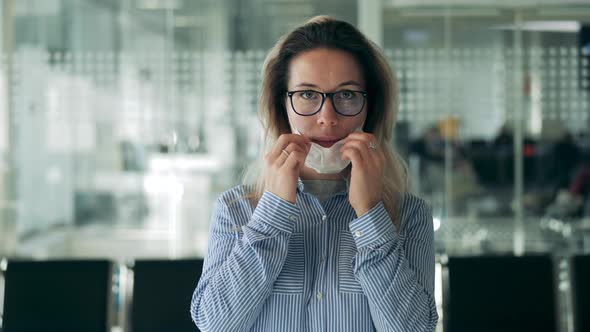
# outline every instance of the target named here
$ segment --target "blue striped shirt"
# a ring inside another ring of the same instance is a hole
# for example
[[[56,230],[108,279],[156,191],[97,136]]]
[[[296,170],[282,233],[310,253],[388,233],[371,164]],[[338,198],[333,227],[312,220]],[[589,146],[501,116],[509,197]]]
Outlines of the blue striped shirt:
[[[248,193],[246,186],[238,186],[220,195],[212,217],[208,251],[202,274],[192,298],[191,316],[201,331],[352,331],[434,331],[438,319],[434,297],[434,257],[432,213],[424,201],[410,194],[405,194],[399,208],[401,228],[398,233],[382,202],[358,218],[349,202],[347,192],[337,193],[323,204],[314,196],[305,192],[303,183],[299,180],[296,204],[292,204],[266,191],[255,208],[244,196]]]

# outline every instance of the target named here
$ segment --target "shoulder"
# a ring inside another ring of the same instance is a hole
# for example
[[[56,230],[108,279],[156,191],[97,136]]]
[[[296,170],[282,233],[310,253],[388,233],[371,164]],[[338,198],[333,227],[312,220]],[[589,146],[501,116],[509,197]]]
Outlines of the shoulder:
[[[254,192],[252,186],[242,185],[238,185],[222,193],[217,200],[217,208],[222,208],[230,210],[238,210],[251,211],[253,207],[253,198]]]
[[[233,232],[244,224],[246,224],[250,218],[253,212],[250,196],[252,191],[247,186],[239,185],[228,190],[220,194],[217,199],[212,213],[211,228],[213,232],[225,232],[229,231]]]
[[[401,197],[401,203],[399,209],[399,216],[401,220],[402,227],[407,230],[418,228],[431,227],[432,223],[432,210],[429,204],[423,199],[411,193],[404,193]]]
[[[418,212],[429,212],[431,209],[428,203],[423,199],[411,193],[408,192],[401,195],[400,214],[403,215],[414,214]]]

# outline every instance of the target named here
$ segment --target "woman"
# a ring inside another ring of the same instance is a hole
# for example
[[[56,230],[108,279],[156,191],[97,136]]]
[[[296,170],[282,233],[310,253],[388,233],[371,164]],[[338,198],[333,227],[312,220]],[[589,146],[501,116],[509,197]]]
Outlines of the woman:
[[[396,110],[393,77],[384,57],[360,32],[348,23],[321,16],[313,19],[280,39],[265,60],[259,110],[266,133],[267,146],[253,184],[235,187],[221,195],[212,218],[209,248],[201,278],[194,293],[191,308],[192,319],[202,331],[434,331],[438,319],[434,298],[434,259],[432,218],[430,210],[422,200],[406,193],[406,173],[402,163],[393,152],[391,138]]]

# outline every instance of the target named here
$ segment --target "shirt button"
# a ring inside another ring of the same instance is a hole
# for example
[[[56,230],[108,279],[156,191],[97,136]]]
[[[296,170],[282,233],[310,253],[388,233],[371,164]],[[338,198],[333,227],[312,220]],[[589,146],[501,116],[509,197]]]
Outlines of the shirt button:
[[[324,221],[324,223],[327,219],[327,216],[325,215],[323,216],[322,217],[322,221]]]
[[[362,236],[362,232],[359,230],[357,230],[354,234],[356,238],[358,238]]]
[[[320,302],[322,300],[323,296],[321,292],[318,292],[317,294],[317,298]]]
[[[295,215],[290,215],[289,218],[289,220],[294,221],[294,222],[298,220],[297,216]]]
[[[325,260],[325,256],[320,256],[320,262],[324,262]]]

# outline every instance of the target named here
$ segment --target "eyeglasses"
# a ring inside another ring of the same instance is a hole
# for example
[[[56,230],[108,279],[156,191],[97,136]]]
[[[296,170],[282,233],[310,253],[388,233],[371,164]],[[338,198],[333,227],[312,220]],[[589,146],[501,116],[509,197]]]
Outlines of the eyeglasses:
[[[297,91],[288,91],[287,95],[290,99],[292,108],[296,114],[303,116],[310,116],[318,113],[321,109],[327,97],[329,97],[336,112],[341,115],[346,116],[354,116],[360,114],[364,106],[367,94],[365,91],[342,90],[330,93],[325,93],[312,90],[299,90]]]

